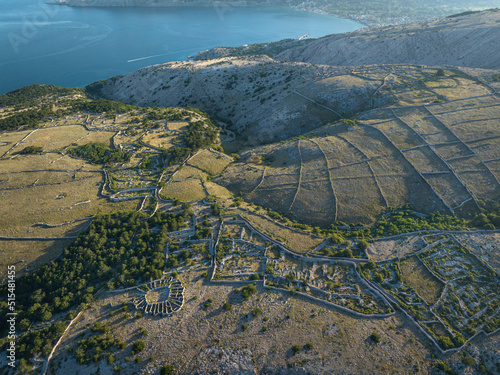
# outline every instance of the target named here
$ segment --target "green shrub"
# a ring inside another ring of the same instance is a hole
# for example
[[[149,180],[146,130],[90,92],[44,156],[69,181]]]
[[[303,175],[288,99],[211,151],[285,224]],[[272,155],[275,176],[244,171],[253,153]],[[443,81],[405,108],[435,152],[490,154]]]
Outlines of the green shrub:
[[[465,353],[464,353],[462,357],[462,361],[465,365],[470,366],[475,366],[475,361],[469,354]]]
[[[366,250],[368,247],[368,242],[365,240],[360,240],[357,245],[358,249],[362,250]]]
[[[174,369],[173,365],[166,365],[162,367],[160,371],[160,375],[173,375],[174,373]]]
[[[139,340],[137,341],[135,341],[132,348],[132,354],[136,354],[140,352],[145,349],[145,344],[143,341]]]
[[[43,148],[39,146],[28,146],[19,152],[21,154],[34,154],[39,153],[43,151]]]
[[[372,333],[370,336],[370,338],[373,342],[378,343],[382,340],[381,339],[380,335],[376,333]]]
[[[252,316],[257,317],[257,316],[261,316],[263,313],[263,312],[260,308],[256,308],[254,309],[253,309],[251,313],[252,313]]]
[[[447,374],[453,374],[453,371],[449,365],[444,362],[440,360],[438,360],[435,364],[434,363],[435,367],[444,372]]]
[[[244,299],[247,300],[251,298],[253,294],[257,293],[257,289],[253,284],[249,284],[241,289],[241,292]]]

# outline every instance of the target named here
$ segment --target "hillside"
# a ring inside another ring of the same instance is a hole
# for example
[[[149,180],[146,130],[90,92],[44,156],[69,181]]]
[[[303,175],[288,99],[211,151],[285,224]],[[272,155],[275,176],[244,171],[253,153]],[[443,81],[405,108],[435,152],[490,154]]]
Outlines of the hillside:
[[[249,146],[283,140],[314,129],[342,116],[348,116],[370,107],[371,95],[382,82],[369,79],[359,79],[349,74],[351,69],[321,66],[315,67],[308,64],[291,62],[287,63],[277,62],[265,56],[240,59],[234,58],[194,62],[176,62],[147,67],[127,75],[91,85],[90,92],[98,96],[142,106],[155,106],[188,105],[208,111],[227,123],[229,130],[235,133],[234,140],[227,138],[226,145],[235,151],[243,146]],[[380,97],[380,102],[385,105],[390,103],[390,98]],[[336,91],[330,90],[336,86]]]
[[[494,116],[498,107],[493,87],[457,70],[393,66],[389,87],[394,101],[419,104],[367,110],[355,120],[345,118],[288,141],[245,149],[238,156],[221,153],[218,125],[195,108],[135,107],[117,102],[87,99],[83,90],[34,85],[0,96],[0,242],[5,252],[0,261],[2,271],[15,265],[16,283],[0,284],[0,320],[7,322],[7,290],[15,284],[18,371],[10,371],[5,351],[9,343],[7,324],[0,325],[1,369],[5,374],[30,373],[132,374],[147,373],[205,374],[209,373],[252,374],[314,373],[411,373],[417,370],[432,374],[441,359],[460,370],[466,351],[469,366],[493,372],[498,361],[493,350],[499,340],[498,250],[500,234],[487,230],[500,227],[500,216],[494,214],[469,220],[436,213],[425,215],[414,210],[443,210],[455,199],[463,199],[468,214],[478,212],[461,181],[465,181],[478,198],[498,194],[488,168],[497,173],[494,161],[483,160],[495,156],[497,137],[472,141],[463,131],[490,132],[495,128],[484,116]],[[289,215],[307,222],[296,223],[274,211],[243,201],[242,197],[284,212],[279,205],[291,203]],[[409,77],[431,87],[443,97],[431,104]],[[347,225],[333,220],[369,219],[367,215],[378,216],[374,226]],[[380,67],[357,67],[357,77],[377,77]],[[464,151],[465,164],[460,157],[439,163],[439,156]],[[455,117],[470,119],[464,124],[453,124],[454,133],[445,129]],[[387,207],[409,198],[414,207]],[[491,71],[473,71],[486,80]],[[464,147],[471,142],[476,155],[472,156]],[[409,123],[421,135],[410,134]],[[433,188],[447,200],[440,201]],[[232,195],[222,184],[239,194]]]
[[[244,194],[245,198],[298,220],[323,226],[336,221],[371,223],[386,208],[410,203],[420,211],[427,213],[437,211],[468,216],[482,212],[480,206],[499,198],[500,188],[497,161],[500,156],[498,120],[500,116],[497,91],[500,87],[500,80],[497,71],[444,69],[418,66],[362,66],[349,68],[313,65],[293,62],[279,62],[266,57],[249,57],[170,63],[145,68],[122,77],[94,84],[89,89],[103,97],[136,105],[167,106],[190,105],[212,113],[227,124],[223,143],[227,150],[240,151],[242,159],[224,172],[219,181],[235,193]],[[324,192],[318,196],[315,191]],[[264,144],[268,146],[252,148]]]
[[[29,373],[102,374],[174,373],[187,375],[214,373],[239,374],[340,373],[434,373],[436,366],[451,366],[459,371],[467,352],[467,366],[494,373],[500,326],[498,280],[500,234],[488,230],[500,226],[500,216],[492,214],[469,221],[449,215],[419,213],[409,206],[387,209],[372,227],[333,225],[334,218],[375,216],[385,200],[394,205],[408,192],[417,209],[447,210],[432,191],[451,181],[453,189],[444,199],[466,198],[462,208],[473,202],[449,170],[422,173],[429,186],[419,177],[415,169],[444,167],[437,159],[443,152],[462,152],[469,141],[480,146],[466,160],[496,156],[495,138],[476,142],[463,136],[463,126],[455,124],[458,140],[442,128],[455,116],[470,117],[465,129],[475,123],[472,116],[494,114],[498,107],[492,88],[459,71],[393,67],[390,89],[395,101],[417,101],[420,105],[368,110],[355,121],[344,119],[319,128],[296,139],[243,150],[241,156],[224,154],[219,147],[219,129],[205,114],[193,108],[134,107],[117,102],[87,99],[82,89],[65,89],[52,86],[31,86],[0,96],[0,213],[1,271],[15,265],[16,282],[0,285],[0,321],[7,322],[7,289],[15,284],[18,370],[10,371],[7,359],[8,325],[0,325],[0,369],[7,374]],[[290,213],[301,215],[306,224],[293,222],[274,211],[244,202],[240,194],[232,195],[223,185],[274,208],[294,195]],[[496,186],[487,172],[476,164],[474,194],[494,195]],[[444,98],[424,106],[430,97],[422,95],[408,77],[430,86]],[[357,68],[359,77],[377,77],[379,67]],[[410,134],[406,123],[419,123],[421,138]],[[460,179],[465,181],[468,173],[448,158]],[[481,117],[481,131],[489,132],[495,127]],[[420,152],[432,159],[418,164]],[[312,227],[320,221],[331,224],[324,228]],[[258,182],[252,193],[244,190]],[[478,72],[487,80],[489,71]],[[465,92],[475,98],[459,98]]]
[[[224,57],[258,53],[267,54],[277,60],[293,61],[336,66],[352,66],[370,64],[402,64],[447,65],[493,69],[500,69],[500,51],[497,47],[500,36],[500,9],[454,16],[437,20],[398,26],[390,26],[374,29],[364,29],[349,33],[331,35],[314,40],[286,41],[246,47],[221,47],[200,53],[195,59]]]

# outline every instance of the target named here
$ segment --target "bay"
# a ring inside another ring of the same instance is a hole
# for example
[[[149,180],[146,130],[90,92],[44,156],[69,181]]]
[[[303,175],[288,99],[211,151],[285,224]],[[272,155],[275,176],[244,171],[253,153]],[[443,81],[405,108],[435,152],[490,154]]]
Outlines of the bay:
[[[184,60],[200,51],[218,46],[233,46],[274,41],[308,34],[312,37],[319,37],[330,34],[353,31],[363,26],[354,21],[281,7],[215,7],[123,8],[75,8],[48,4],[35,0],[0,0],[0,94],[35,82],[70,87],[82,87],[92,82],[133,71],[142,67],[170,61]]]

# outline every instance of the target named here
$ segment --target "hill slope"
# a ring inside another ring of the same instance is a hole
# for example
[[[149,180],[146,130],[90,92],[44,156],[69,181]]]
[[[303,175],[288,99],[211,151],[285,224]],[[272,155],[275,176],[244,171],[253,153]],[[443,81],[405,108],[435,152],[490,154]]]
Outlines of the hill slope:
[[[438,211],[466,216],[479,213],[482,203],[500,198],[500,167],[498,163],[500,152],[498,121],[500,110],[497,91],[500,87],[497,71],[470,69],[444,69],[416,66],[365,66],[349,68],[330,67],[291,62],[278,62],[266,57],[216,59],[207,61],[171,63],[145,68],[131,74],[95,84],[90,88],[107,98],[135,104],[154,106],[191,105],[211,112],[230,124],[225,142],[226,148],[241,151],[242,160],[226,169],[219,181],[235,193],[242,193],[249,200],[306,222],[323,225],[338,221],[370,223],[387,208],[410,203],[419,211],[428,213]],[[344,120],[342,116],[356,116],[357,120]]]
[[[283,140],[303,133],[324,125],[330,121],[339,119],[343,116],[350,116],[372,106],[371,96],[381,84],[381,79],[361,78],[351,74],[351,69],[322,66],[291,62],[277,62],[265,56],[260,57],[234,58],[192,62],[176,62],[147,67],[121,77],[94,84],[91,88],[95,94],[127,103],[132,103],[142,106],[170,106],[174,103],[191,106],[210,112],[229,124],[229,129],[237,134],[233,142],[228,142],[233,150],[238,148]],[[380,96],[377,100],[377,105],[389,105],[392,99],[386,96]]]

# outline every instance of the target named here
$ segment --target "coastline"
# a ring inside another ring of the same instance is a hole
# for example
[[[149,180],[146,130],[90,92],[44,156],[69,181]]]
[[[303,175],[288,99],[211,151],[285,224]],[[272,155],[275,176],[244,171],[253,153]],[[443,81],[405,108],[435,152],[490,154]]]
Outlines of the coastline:
[[[148,1],[142,4],[136,4],[142,0],[117,0],[113,3],[108,3],[104,5],[100,5],[100,0],[90,3],[83,0],[61,0],[59,1],[49,1],[45,4],[52,5],[65,6],[79,8],[77,7],[100,8],[117,8],[126,7],[130,8],[134,7],[143,8],[158,8],[181,7],[213,7],[218,8],[222,11],[226,8],[236,7],[240,8],[249,7],[271,7],[282,6],[291,9],[311,13],[320,14],[346,20],[349,20],[357,23],[363,25],[362,29],[377,27],[382,25],[378,23],[372,23],[364,19],[360,19],[355,17],[335,13],[331,13],[320,7],[309,8],[303,5],[291,5],[288,3],[279,4],[270,2],[262,3],[247,1],[207,1],[191,2],[187,3],[183,2],[176,2],[170,1],[153,3]]]

